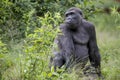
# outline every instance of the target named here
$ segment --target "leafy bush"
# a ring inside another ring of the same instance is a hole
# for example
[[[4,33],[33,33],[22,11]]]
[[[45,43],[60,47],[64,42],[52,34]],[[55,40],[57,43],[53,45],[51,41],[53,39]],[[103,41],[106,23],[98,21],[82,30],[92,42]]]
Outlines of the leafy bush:
[[[26,18],[25,16],[29,14],[30,14],[30,12],[34,10],[30,2],[31,1],[25,0],[19,0],[15,2],[14,3],[8,0],[2,0],[0,4],[1,7],[0,10],[1,8],[0,13],[0,26],[1,24],[0,31],[1,36],[2,34],[1,38],[4,42],[8,42],[10,40],[20,39],[25,37],[25,33],[28,23],[27,24],[28,20],[29,17]]]
[[[44,18],[40,17],[39,20],[42,26],[39,28],[37,28],[33,31],[35,32],[27,35],[27,39],[25,40],[25,44],[24,49],[25,47],[25,54],[26,52],[25,57],[26,55],[25,60],[25,64],[24,64],[25,66],[24,73],[25,71],[24,75],[25,73],[25,79],[31,80],[36,79],[45,79],[47,74],[46,71],[48,71],[48,67],[49,57],[50,54],[48,53],[51,53],[52,44],[56,35],[58,31],[58,26],[57,28],[59,21],[61,21],[61,17],[59,13],[55,13],[54,17],[50,14],[52,13],[47,13]],[[55,27],[53,27],[53,26],[54,23],[54,26],[57,26]],[[32,76],[33,75],[35,76]]]
[[[4,44],[0,39],[0,80],[2,77],[2,75],[5,70],[9,68],[12,64],[12,63],[6,56],[7,52],[8,54],[8,48],[7,50],[6,44]]]
[[[67,9],[71,7],[76,6],[82,9],[85,14],[85,18],[87,18],[93,14],[93,13],[97,12],[98,9],[95,4],[99,3],[99,1],[97,2],[93,0],[89,1],[85,0],[86,1],[79,0],[73,1],[75,0],[67,0],[63,1],[55,0],[51,1],[47,0],[17,0],[2,0],[0,4],[1,8],[0,13],[0,25],[1,25],[0,29],[0,33],[2,36],[2,40],[6,42],[10,42],[8,41],[11,40],[15,41],[16,39],[18,40],[26,37],[26,31],[28,34],[33,32],[36,27],[40,28],[41,24],[39,24],[39,16],[43,17],[47,12],[50,12],[53,17],[55,12],[58,12],[62,14],[63,16],[63,14],[66,10]],[[64,6],[65,5],[67,6]]]

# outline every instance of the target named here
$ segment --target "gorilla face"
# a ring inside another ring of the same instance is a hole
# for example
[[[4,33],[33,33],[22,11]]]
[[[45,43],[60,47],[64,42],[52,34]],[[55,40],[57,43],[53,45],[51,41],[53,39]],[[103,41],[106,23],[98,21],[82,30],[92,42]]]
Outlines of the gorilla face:
[[[80,13],[81,11],[78,12],[77,10],[68,10],[65,14],[65,23],[68,24],[70,29],[76,29],[81,22],[82,20],[82,14]]]

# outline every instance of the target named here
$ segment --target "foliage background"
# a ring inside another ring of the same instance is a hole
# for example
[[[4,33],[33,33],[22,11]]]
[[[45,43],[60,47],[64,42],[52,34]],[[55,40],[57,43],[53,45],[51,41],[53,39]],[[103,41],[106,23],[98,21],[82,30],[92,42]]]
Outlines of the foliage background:
[[[49,63],[49,58],[52,53],[52,47],[54,39],[58,32],[60,23],[62,23],[64,19],[64,12],[69,8],[75,6],[81,8],[84,14],[84,18],[94,23],[96,27],[97,36],[97,40],[100,51],[102,58],[102,71],[103,75],[105,78],[105,80],[119,80],[120,78],[120,56],[120,3],[114,0],[108,0],[110,1],[104,0],[0,0],[0,80],[78,80],[78,76],[73,73],[72,74],[64,73],[63,73],[61,68],[60,72],[62,73],[54,72],[52,68],[51,71],[48,67]],[[85,77],[81,78],[81,80],[85,78]]]

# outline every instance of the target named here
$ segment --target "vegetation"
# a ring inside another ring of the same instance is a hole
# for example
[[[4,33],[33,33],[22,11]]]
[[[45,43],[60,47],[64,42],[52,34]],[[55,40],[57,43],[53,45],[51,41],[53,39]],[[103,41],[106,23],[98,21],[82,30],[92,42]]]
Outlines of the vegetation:
[[[52,53],[52,48],[53,42],[55,37],[59,31],[58,27],[60,23],[62,23],[64,15],[65,10],[66,10],[71,7],[74,6],[78,7],[82,9],[84,14],[84,18],[94,23],[96,27],[97,37],[97,43],[98,43],[102,59],[102,72],[105,79],[106,80],[119,80],[120,78],[120,56],[120,14],[118,11],[119,7],[120,9],[119,3],[112,0],[109,1],[105,0],[52,0],[0,0],[0,80],[78,80],[78,76],[74,74],[74,72],[70,74],[68,73],[64,73],[62,68],[58,71],[60,72],[56,72],[55,73],[53,69],[50,70],[48,66],[49,64],[49,58]],[[106,12],[105,8],[109,8],[111,12],[110,13]],[[81,80],[86,77],[80,77]]]

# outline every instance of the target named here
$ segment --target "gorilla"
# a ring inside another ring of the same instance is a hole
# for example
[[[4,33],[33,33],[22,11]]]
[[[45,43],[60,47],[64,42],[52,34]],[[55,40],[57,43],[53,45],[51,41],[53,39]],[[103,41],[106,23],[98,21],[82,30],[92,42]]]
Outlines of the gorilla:
[[[79,8],[73,7],[69,9],[68,9],[65,14],[65,18],[64,23],[60,25],[60,27],[61,33],[59,33],[54,42],[56,45],[53,52],[54,56],[55,57],[51,57],[50,62],[51,63],[53,64],[55,71],[57,66],[59,68],[60,68],[64,65],[65,65],[65,69],[72,67],[77,64],[79,63],[83,64],[80,66],[84,67],[88,61],[89,60],[92,66],[95,68],[98,75],[99,77],[101,74],[100,66],[101,59],[99,51],[96,40],[96,35],[95,28],[93,24],[87,21],[83,18],[83,14],[81,10]]]

